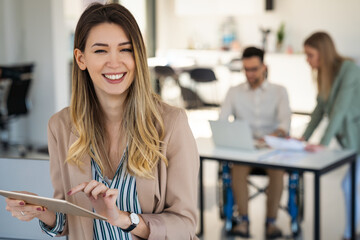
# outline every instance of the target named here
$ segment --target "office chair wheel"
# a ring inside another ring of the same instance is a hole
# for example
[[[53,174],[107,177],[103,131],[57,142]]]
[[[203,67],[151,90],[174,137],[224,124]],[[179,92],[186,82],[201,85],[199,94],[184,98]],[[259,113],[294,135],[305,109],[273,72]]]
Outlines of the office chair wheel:
[[[230,219],[226,219],[225,222],[225,230],[228,234],[231,230],[233,225],[233,221]]]
[[[291,227],[292,237],[294,237],[294,238],[300,235],[301,231],[301,227],[298,221],[295,221],[291,223]]]

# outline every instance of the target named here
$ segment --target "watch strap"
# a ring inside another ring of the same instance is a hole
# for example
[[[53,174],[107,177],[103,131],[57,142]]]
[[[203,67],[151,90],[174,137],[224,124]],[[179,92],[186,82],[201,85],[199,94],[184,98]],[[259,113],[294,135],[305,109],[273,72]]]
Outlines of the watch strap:
[[[120,229],[125,232],[129,232],[133,230],[133,229],[138,225],[132,222],[130,226],[129,227],[125,229],[121,228]],[[131,214],[131,212],[129,211],[127,212]],[[131,221],[130,214],[129,216],[129,217]]]

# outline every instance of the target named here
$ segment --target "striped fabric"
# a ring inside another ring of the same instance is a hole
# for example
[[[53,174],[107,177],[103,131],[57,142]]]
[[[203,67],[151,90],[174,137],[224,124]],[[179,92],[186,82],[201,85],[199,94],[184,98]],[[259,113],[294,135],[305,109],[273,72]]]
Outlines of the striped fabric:
[[[92,175],[94,180],[101,182],[109,188],[115,189],[119,189],[119,195],[116,203],[119,209],[123,211],[128,211],[140,214],[141,210],[136,190],[136,186],[135,177],[131,176],[126,170],[127,158],[127,149],[124,153],[118,168],[112,181],[110,181],[102,176],[100,169],[96,162],[92,160]],[[120,228],[111,225],[105,221],[96,219],[94,222],[94,240],[117,239],[124,239],[128,240],[132,239],[130,233],[123,232]]]
[[[57,234],[62,232],[64,228],[66,220],[66,215],[62,213],[58,213],[57,211],[56,216],[56,223],[55,227],[51,229],[51,228],[46,225],[46,224],[39,220],[39,222],[40,226],[43,231],[44,232],[48,235],[52,237],[55,237]]]
[[[135,177],[130,175],[126,170],[127,158],[127,148],[123,155],[117,170],[112,181],[108,179],[102,175],[100,168],[97,164],[93,159],[91,160],[92,172],[92,178],[97,181],[102,183],[109,188],[115,189],[119,189],[119,195],[116,204],[120,210],[133,212],[141,215],[141,209],[136,190],[136,184]],[[132,238],[130,233],[123,232],[119,227],[115,227],[103,220],[94,219],[94,240],[115,240],[122,239],[131,240]],[[57,234],[61,233],[65,224],[66,215],[57,213],[57,223],[53,230],[48,229],[40,220],[40,225],[43,231],[45,231],[48,235],[53,236]]]

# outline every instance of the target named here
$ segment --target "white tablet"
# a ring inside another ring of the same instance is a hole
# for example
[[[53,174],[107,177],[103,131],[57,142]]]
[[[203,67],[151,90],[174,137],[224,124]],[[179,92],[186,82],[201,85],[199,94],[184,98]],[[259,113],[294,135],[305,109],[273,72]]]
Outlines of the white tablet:
[[[24,202],[35,205],[43,206],[50,210],[54,212],[59,212],[67,214],[98,219],[105,220],[108,219],[105,217],[90,211],[86,209],[64,200],[57,199],[44,197],[21,193],[3,190],[0,190],[0,195],[9,198],[26,201]]]

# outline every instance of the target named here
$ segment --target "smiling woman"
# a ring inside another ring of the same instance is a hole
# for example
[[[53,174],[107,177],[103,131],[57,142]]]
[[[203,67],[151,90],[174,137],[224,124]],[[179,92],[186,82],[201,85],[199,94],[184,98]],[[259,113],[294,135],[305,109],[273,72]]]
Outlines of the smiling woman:
[[[7,210],[12,212],[13,216],[23,221],[38,218],[43,231],[52,236],[68,234],[70,239],[197,239],[195,232],[197,221],[196,211],[197,199],[197,181],[199,165],[199,158],[195,141],[187,121],[184,110],[172,107],[162,102],[153,91],[151,87],[144,42],[137,24],[131,13],[121,5],[96,3],[88,7],[80,18],[75,30],[72,85],[72,94],[70,107],[63,109],[51,118],[48,125],[48,138],[50,158],[50,172],[54,189],[54,198],[63,199],[107,217],[107,221],[89,219],[48,210],[22,201],[7,199]]]
[[[126,97],[127,90],[131,84],[134,78],[135,63],[133,54],[132,45],[122,27],[113,23],[102,23],[92,28],[88,37],[84,52],[78,49],[74,49],[74,55],[78,65],[81,70],[88,70],[90,76],[93,82],[96,94],[100,101],[104,104],[107,95],[117,95],[120,99],[122,94]]]

